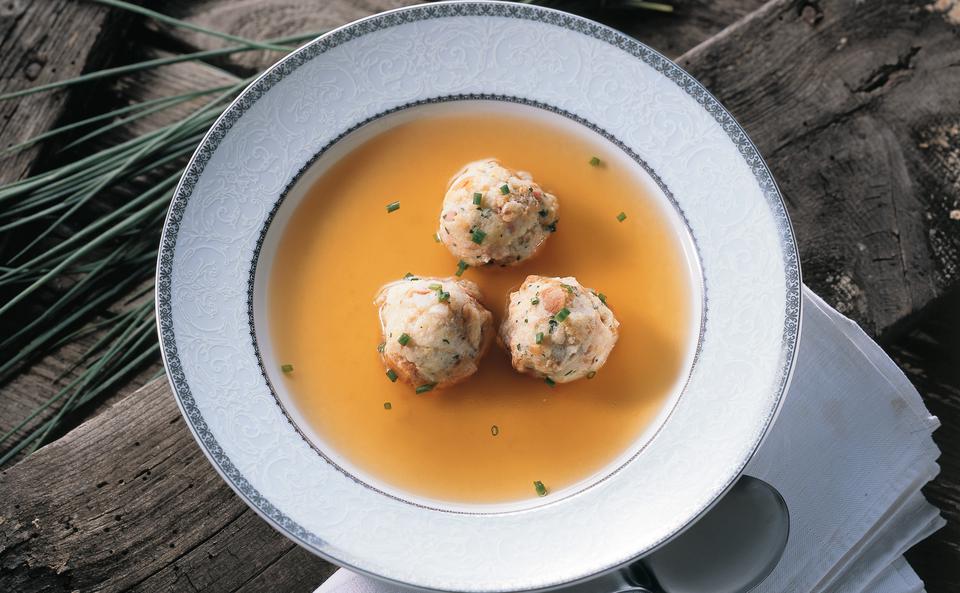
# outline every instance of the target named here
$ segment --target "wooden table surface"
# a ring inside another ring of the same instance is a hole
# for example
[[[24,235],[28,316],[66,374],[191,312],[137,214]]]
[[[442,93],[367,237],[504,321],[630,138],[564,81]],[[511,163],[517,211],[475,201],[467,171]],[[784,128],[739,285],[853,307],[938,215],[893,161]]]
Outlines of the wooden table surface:
[[[907,554],[931,593],[960,590],[960,233],[960,0],[854,2],[847,0],[673,0],[675,14],[613,10],[583,10],[595,1],[562,5],[612,24],[678,60],[732,111],[759,147],[782,187],[800,242],[804,281],[842,312],[859,322],[904,368],[944,426],[934,435],[942,450],[942,473],[925,491],[948,519],[948,526]],[[160,369],[157,360],[103,400],[75,415],[57,440],[0,471],[0,591],[263,591],[311,591],[335,569],[275,532],[238,499],[207,462],[185,427],[164,380],[147,381]],[[0,0],[0,94],[111,65],[224,45],[220,40],[158,24],[83,0]],[[258,71],[277,59],[277,54],[253,52],[204,63],[181,63],[100,83],[0,103],[0,147],[14,144],[56,126],[120,105],[222,84]],[[266,38],[325,28],[405,3],[401,0],[178,0],[148,5],[188,21],[247,37]],[[76,373],[67,371],[95,335],[36,361],[0,390],[0,432],[5,432]],[[0,160],[0,181],[10,181],[57,162],[56,145],[43,145]],[[116,142],[182,115],[191,105],[162,112],[116,130],[107,141]]]

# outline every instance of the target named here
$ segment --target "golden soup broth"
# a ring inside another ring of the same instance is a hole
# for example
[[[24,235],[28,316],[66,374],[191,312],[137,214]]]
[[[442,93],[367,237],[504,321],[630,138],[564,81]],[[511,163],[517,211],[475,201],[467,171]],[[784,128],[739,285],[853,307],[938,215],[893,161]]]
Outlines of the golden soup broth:
[[[470,111],[425,115],[379,133],[342,157],[311,186],[281,237],[268,288],[270,331],[277,360],[296,367],[282,379],[302,415],[329,446],[360,470],[401,490],[434,499],[471,503],[492,503],[535,497],[534,479],[553,492],[591,476],[625,453],[652,421],[687,370],[692,331],[690,269],[681,246],[651,194],[624,167],[606,162],[617,149],[606,142],[535,117],[474,108]],[[409,272],[424,276],[453,276],[458,262],[434,237],[448,179],[466,163],[493,155],[509,167],[530,171],[536,181],[559,197],[561,222],[536,257],[516,267],[469,269],[464,276],[478,284],[498,326],[504,315],[507,294],[530,274],[576,277],[584,286],[603,292],[621,325],[620,338],[610,358],[595,378],[553,387],[512,370],[508,355],[494,344],[473,377],[449,389],[416,395],[410,385],[389,382],[376,349],[381,340],[377,311],[372,301],[380,286]],[[387,214],[385,204],[399,199],[401,209]],[[599,168],[588,164],[594,154],[605,161]]]

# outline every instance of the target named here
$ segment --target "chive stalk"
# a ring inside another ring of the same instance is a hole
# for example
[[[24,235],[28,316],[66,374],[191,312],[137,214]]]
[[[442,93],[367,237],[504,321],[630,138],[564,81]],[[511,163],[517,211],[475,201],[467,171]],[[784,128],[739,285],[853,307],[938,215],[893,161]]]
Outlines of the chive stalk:
[[[539,497],[545,497],[548,491],[542,481],[537,480],[533,482],[533,484],[536,492]]]

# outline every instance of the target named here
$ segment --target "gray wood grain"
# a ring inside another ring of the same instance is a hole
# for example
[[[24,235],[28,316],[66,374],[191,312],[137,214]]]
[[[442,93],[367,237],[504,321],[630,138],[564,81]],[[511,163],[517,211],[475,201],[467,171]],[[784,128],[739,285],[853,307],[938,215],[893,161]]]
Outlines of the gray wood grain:
[[[683,56],[680,62],[732,111],[758,146],[783,191],[800,241],[804,281],[843,313],[855,319],[873,335],[883,335],[956,285],[960,277],[960,221],[950,217],[960,200],[960,30],[925,1],[871,2],[776,0]]]
[[[102,6],[73,0],[7,0],[0,4],[0,93],[10,92],[79,75],[86,67],[100,63],[104,59],[105,45],[96,50],[99,33],[112,24],[109,10]],[[0,150],[24,141],[51,128],[62,115],[69,95],[68,91],[60,90],[0,103]],[[0,184],[22,178],[32,166],[39,151],[37,147],[14,155],[0,156]]]
[[[164,380],[157,380],[0,475],[0,591],[58,591],[71,590],[126,591],[215,591],[258,590],[258,583],[273,591],[308,591],[332,572],[332,566],[300,549],[274,531],[231,492],[200,451],[186,427]]]

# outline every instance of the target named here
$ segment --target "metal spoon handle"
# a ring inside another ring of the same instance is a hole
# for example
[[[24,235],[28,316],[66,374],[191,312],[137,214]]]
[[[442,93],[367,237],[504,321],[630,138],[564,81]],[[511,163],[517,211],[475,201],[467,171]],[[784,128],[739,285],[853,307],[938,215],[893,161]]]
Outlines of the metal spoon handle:
[[[640,584],[655,593],[745,593],[753,589],[771,573],[781,558],[789,533],[789,512],[783,497],[771,485],[757,478],[742,476],[726,495],[709,511],[686,531],[654,553],[626,568],[635,579],[642,570],[647,573],[646,581],[640,580]]]

